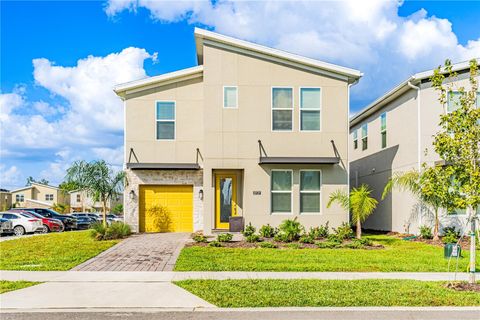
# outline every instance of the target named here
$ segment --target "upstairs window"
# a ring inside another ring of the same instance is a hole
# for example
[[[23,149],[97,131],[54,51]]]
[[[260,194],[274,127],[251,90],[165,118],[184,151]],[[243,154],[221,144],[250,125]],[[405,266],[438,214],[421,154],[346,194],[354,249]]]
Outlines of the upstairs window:
[[[24,195],[22,194],[17,194],[16,197],[16,202],[24,202]]]
[[[321,88],[300,88],[300,131],[319,131],[321,127]]]
[[[460,100],[462,96],[462,93],[458,91],[447,92],[448,97],[447,102],[447,113],[453,112],[454,111],[460,108],[461,106]]]
[[[160,101],[156,103],[156,136],[157,140],[175,140],[175,102],[169,101]]]
[[[272,89],[272,131],[292,131],[293,127],[293,88],[281,88],[277,87]]]
[[[52,194],[46,194],[45,196],[45,200],[48,201],[53,201],[54,197],[54,195]]]
[[[356,128],[353,132],[353,145],[354,149],[357,149],[358,147],[358,131]]]
[[[362,134],[362,150],[366,150],[368,147],[368,124],[363,124],[361,128]]]
[[[380,128],[381,138],[381,145],[382,149],[387,147],[387,130],[386,117],[386,113],[382,113],[380,117],[381,129]]]
[[[237,108],[238,106],[238,90],[236,86],[224,86],[223,97],[223,107],[226,108]]]
[[[79,202],[81,201],[81,196],[82,195],[78,194],[76,196],[76,201]]]

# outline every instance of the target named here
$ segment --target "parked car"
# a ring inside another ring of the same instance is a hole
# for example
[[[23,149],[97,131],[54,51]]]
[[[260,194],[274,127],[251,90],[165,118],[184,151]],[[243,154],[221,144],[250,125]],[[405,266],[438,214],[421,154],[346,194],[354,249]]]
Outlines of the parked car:
[[[12,209],[7,212],[23,212],[30,215],[35,218],[41,219],[43,226],[45,227],[44,230],[46,233],[51,232],[60,232],[64,231],[64,226],[61,220],[53,218],[48,218],[41,215],[33,211],[29,211],[24,209]]]
[[[96,222],[96,220],[87,216],[72,214],[68,215],[76,219],[77,223],[77,228],[78,230],[82,230],[89,229],[92,224]]]
[[[1,235],[6,234],[14,234],[12,221],[8,220],[9,219],[0,218],[0,233]]]
[[[7,219],[11,221],[13,226],[13,230],[14,234],[18,236],[23,235],[26,233],[40,232],[44,232],[44,228],[41,220],[37,218],[32,217],[32,216],[22,212],[1,212],[0,214],[1,218]]]
[[[53,218],[62,221],[65,230],[73,230],[77,229],[77,219],[74,217],[68,215],[64,215],[50,209],[38,208],[29,208],[23,210],[32,211],[39,214],[44,217],[49,218]]]
[[[78,212],[74,213],[72,213],[71,216],[73,216],[77,218],[80,217],[86,217],[92,219],[93,222],[100,222],[102,221],[101,217],[96,214],[92,213]]]
[[[115,222],[123,222],[123,218],[119,217],[116,215],[112,213],[108,214],[107,215],[107,219],[111,220]]]

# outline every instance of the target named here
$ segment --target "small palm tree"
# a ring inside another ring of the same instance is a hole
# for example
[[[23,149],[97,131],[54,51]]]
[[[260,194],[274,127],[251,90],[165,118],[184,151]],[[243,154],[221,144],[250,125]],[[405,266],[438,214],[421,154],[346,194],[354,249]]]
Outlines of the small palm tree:
[[[62,214],[69,212],[70,208],[71,207],[67,204],[57,203],[55,203],[52,208],[53,210]]]
[[[330,195],[328,205],[327,203],[327,208],[329,208],[333,202],[338,202],[340,206],[346,210],[350,211],[352,214],[352,222],[356,224],[356,238],[361,240],[361,224],[366,220],[369,215],[371,215],[377,206],[378,202],[377,200],[370,196],[371,192],[367,185],[363,184],[360,187],[354,188],[350,191],[350,195],[346,192],[341,190],[337,190]]]
[[[71,167],[67,171],[66,180],[67,182],[76,184],[80,189],[85,191],[88,195],[93,197],[95,201],[100,201],[102,204],[103,224],[106,225],[107,206],[107,202],[121,192],[125,175],[123,171],[115,173],[104,160],[96,160],[88,163],[84,161],[78,161],[73,163]]]

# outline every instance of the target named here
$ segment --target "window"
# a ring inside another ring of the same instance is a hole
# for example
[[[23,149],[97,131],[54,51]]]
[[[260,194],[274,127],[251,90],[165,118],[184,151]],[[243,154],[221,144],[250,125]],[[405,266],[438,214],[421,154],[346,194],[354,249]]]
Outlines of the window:
[[[157,140],[171,140],[175,139],[175,102],[160,101],[156,103],[156,136]]]
[[[78,194],[76,196],[76,201],[79,202],[81,201],[81,196],[82,195]]]
[[[226,108],[237,108],[238,106],[238,95],[237,90],[238,90],[236,86],[224,86],[223,97],[223,107]]]
[[[320,195],[321,183],[321,172],[318,170],[300,170],[300,213],[320,213],[321,193]]]
[[[292,170],[272,170],[271,175],[271,213],[292,213]]]
[[[319,131],[321,127],[321,88],[300,88],[300,131]]]
[[[358,131],[356,128],[353,133],[353,143],[354,149],[357,149],[358,147]]]
[[[479,108],[480,108],[480,91],[478,91],[476,97],[476,107]]]
[[[24,202],[24,195],[22,194],[17,194],[15,200],[16,198],[16,202]]]
[[[448,92],[447,107],[447,114],[456,110],[461,106],[460,102],[461,96],[462,98],[462,93],[457,91],[450,91],[452,92]]]
[[[272,131],[292,131],[293,125],[293,88],[280,88],[272,88]]]
[[[366,150],[368,147],[368,124],[363,124],[361,128],[362,138],[362,150]]]
[[[382,113],[380,117],[381,127],[381,131],[380,129],[381,135],[381,146],[382,148],[386,148],[387,144],[387,132],[386,117],[386,113]]]
[[[53,194],[46,194],[45,196],[45,200],[48,201],[53,201]]]

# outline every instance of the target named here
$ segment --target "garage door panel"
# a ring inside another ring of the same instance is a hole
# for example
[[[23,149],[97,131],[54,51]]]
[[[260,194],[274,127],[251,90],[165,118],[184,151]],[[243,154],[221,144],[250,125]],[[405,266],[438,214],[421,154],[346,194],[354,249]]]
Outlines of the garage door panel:
[[[193,186],[177,185],[159,185],[157,186],[141,186],[140,191],[140,232],[189,232],[193,231]],[[147,210],[154,205],[160,205],[165,207],[168,211],[168,217],[156,218],[151,216]]]

